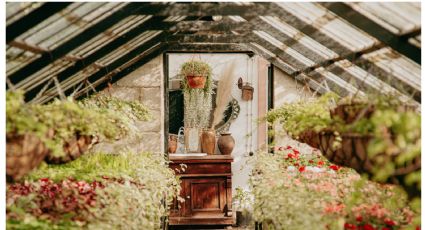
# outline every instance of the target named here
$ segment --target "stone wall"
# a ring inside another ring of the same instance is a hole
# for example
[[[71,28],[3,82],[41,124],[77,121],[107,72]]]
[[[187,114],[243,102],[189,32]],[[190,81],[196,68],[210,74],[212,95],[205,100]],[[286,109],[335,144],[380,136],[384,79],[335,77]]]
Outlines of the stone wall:
[[[163,56],[160,55],[115,83],[110,90],[106,89],[102,92],[122,99],[131,101],[135,100],[139,101],[148,107],[152,115],[152,120],[144,122],[139,122],[136,124],[140,132],[140,137],[127,138],[111,143],[101,143],[96,146],[97,150],[112,152],[117,152],[125,150],[127,148],[133,151],[149,151],[159,153],[164,153],[164,105],[163,60]]]
[[[308,98],[313,96],[313,92],[309,90],[309,88],[302,84],[298,83],[291,77],[279,69],[275,67],[274,70],[274,108],[277,108],[286,103],[294,102],[304,98]],[[309,148],[307,145],[299,143],[293,140],[283,131],[283,127],[278,124],[273,128],[276,132],[275,137],[275,142],[276,146],[295,145],[301,147]]]

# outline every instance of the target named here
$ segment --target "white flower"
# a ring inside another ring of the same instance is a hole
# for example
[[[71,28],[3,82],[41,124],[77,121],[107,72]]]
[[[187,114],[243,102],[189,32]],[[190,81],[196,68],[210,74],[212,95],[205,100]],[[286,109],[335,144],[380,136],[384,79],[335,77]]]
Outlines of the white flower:
[[[314,166],[306,166],[306,169],[304,170],[309,171],[316,173],[319,173],[325,171],[323,168],[321,168]]]
[[[289,171],[294,171],[297,169],[295,167],[291,165],[292,166],[288,166],[287,169]]]

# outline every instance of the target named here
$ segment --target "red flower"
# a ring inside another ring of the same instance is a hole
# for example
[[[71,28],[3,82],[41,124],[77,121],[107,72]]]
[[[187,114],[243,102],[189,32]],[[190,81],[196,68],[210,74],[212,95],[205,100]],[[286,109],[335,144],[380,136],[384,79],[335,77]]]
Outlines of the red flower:
[[[356,226],[352,224],[346,223],[344,225],[344,229],[346,229],[355,230],[356,228]]]
[[[324,164],[324,162],[323,161],[319,161],[317,164],[320,166]]]
[[[384,227],[380,230],[392,230],[390,228]]]
[[[294,155],[290,153],[286,156],[289,158],[294,158]]]
[[[375,230],[375,229],[372,225],[368,224],[364,224],[366,225],[363,225],[363,229],[366,230]]]
[[[391,226],[392,226],[396,225],[395,221],[394,221],[390,219],[385,219],[384,221],[386,225]]]
[[[335,171],[338,171],[340,168],[340,166],[336,165],[333,165],[329,166],[329,168]]]
[[[293,149],[293,153],[295,154],[299,154],[299,151],[295,149]]]
[[[301,166],[300,168],[299,166],[299,170],[298,168],[299,172],[301,172],[305,171],[306,166],[305,168],[305,166]]]
[[[312,164],[315,162],[312,160],[307,161]]]
[[[294,163],[293,166],[298,167],[300,165],[298,163]]]
[[[421,227],[420,226],[416,226],[416,230],[421,230]]]
[[[356,219],[357,222],[362,222],[363,219],[362,216],[357,216]]]
[[[285,150],[293,149],[292,148],[292,147],[288,145],[289,146],[286,146]]]

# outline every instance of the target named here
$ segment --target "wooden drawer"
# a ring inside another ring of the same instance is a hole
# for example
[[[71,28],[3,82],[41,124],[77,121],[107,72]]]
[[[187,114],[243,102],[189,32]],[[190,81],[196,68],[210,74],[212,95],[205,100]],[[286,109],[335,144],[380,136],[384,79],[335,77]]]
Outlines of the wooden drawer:
[[[180,170],[182,168],[180,164],[171,163],[170,166],[176,173],[177,175],[196,174],[208,174],[212,175],[217,174],[223,175],[224,174],[231,174],[231,164],[229,163],[185,163],[186,167],[184,171]]]

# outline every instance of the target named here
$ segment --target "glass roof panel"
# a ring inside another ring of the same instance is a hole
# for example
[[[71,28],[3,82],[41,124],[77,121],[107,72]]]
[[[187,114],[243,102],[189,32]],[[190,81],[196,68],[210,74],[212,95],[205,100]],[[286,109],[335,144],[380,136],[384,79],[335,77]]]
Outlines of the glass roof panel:
[[[408,2],[357,2],[355,3],[347,3],[354,9],[372,20],[386,29],[390,31],[395,34],[401,35],[412,31],[420,28],[421,22],[421,9],[420,4],[416,3]]]

